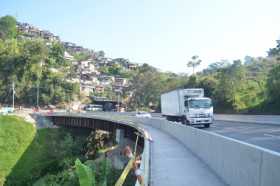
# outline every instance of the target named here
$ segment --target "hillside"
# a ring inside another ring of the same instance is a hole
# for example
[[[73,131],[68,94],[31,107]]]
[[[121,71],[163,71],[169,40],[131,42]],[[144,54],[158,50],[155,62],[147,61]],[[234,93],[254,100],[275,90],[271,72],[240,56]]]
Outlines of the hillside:
[[[7,32],[7,34],[2,34],[0,42],[0,76],[1,78],[0,101],[3,105],[11,102],[10,92],[10,88],[14,83],[17,94],[15,98],[16,104],[30,106],[35,104],[40,106],[53,105],[64,108],[70,106],[72,102],[78,101],[82,103],[89,103],[92,96],[104,97],[111,100],[116,100],[119,92],[122,92],[122,98],[127,100],[130,93],[126,91],[130,84],[130,80],[137,71],[140,65],[131,62],[127,59],[123,58],[116,58],[114,59],[106,57],[104,51],[96,51],[82,47],[74,43],[61,41],[59,37],[51,32],[37,27],[30,24],[17,22],[12,16],[5,16],[0,19],[9,22],[9,28],[0,32],[3,33]],[[8,34],[12,29],[14,34]]]
[[[3,185],[4,182],[6,177],[7,176],[11,173],[12,169],[34,139],[35,134],[35,130],[36,130],[31,123],[27,123],[22,119],[17,117],[11,116],[0,116],[0,166],[0,185]]]
[[[30,106],[39,105],[44,107],[48,105],[55,105],[62,108],[69,108],[75,103],[84,104],[91,103],[94,97],[115,101],[120,100],[125,110],[145,110],[160,111],[160,94],[178,88],[197,87],[204,88],[207,96],[212,97],[216,112],[239,113],[279,113],[280,100],[279,89],[279,73],[280,45],[278,40],[275,48],[270,48],[267,57],[255,57],[247,56],[243,59],[238,59],[231,61],[223,60],[214,62],[201,72],[194,73],[196,67],[200,65],[201,61],[198,56],[193,56],[185,66],[193,69],[192,75],[163,72],[147,64],[132,63],[127,58],[118,58],[112,59],[105,56],[105,51],[94,51],[72,43],[61,41],[58,36],[48,31],[41,30],[26,23],[17,23],[13,17],[5,16],[0,19],[8,19],[11,23],[8,29],[0,30],[0,61],[0,104],[8,104],[12,103],[11,88],[14,82],[16,91],[15,99],[16,105],[25,105]]]

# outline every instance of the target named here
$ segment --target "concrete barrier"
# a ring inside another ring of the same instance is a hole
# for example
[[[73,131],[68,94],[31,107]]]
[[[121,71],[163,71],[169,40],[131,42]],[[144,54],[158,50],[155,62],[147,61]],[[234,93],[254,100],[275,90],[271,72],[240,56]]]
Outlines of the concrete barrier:
[[[262,166],[262,172],[260,182],[261,182],[261,186],[270,185],[280,185],[280,175],[279,177],[280,168],[279,153],[276,153],[273,152],[269,153],[263,153]]]
[[[210,167],[220,177],[228,184],[234,186],[280,186],[280,153],[275,152],[233,139],[214,133],[178,124],[164,120],[152,119],[145,119],[147,123],[169,134],[180,141]]]

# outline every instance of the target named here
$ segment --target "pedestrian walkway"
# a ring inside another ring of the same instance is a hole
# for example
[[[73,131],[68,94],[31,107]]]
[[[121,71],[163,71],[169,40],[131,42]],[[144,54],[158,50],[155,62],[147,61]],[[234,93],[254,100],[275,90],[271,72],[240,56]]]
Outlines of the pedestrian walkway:
[[[145,127],[150,133],[154,141],[151,144],[151,186],[222,186],[227,185],[223,181],[216,176],[210,169],[193,154],[182,144],[174,138],[163,132],[150,126],[145,125]]]

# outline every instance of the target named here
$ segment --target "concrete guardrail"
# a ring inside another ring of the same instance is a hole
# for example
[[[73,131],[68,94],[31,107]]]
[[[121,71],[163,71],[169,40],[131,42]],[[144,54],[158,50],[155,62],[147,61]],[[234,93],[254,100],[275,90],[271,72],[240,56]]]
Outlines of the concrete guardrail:
[[[280,186],[280,153],[275,152],[236,140],[211,132],[202,130],[163,120],[155,119],[144,119],[147,121],[153,126],[169,134],[180,141],[182,143],[203,161],[220,177],[228,184],[234,186]]]

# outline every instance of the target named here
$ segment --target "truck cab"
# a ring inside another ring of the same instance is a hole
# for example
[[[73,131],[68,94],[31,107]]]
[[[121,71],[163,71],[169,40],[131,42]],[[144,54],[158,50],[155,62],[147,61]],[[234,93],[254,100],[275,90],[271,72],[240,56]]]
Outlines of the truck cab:
[[[213,124],[213,108],[212,101],[210,98],[204,97],[188,97],[190,98],[186,98],[184,102],[184,109],[186,120],[185,122],[188,124],[193,125],[204,125],[205,127],[209,127],[212,122]]]

